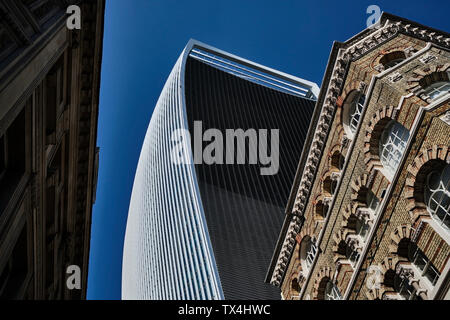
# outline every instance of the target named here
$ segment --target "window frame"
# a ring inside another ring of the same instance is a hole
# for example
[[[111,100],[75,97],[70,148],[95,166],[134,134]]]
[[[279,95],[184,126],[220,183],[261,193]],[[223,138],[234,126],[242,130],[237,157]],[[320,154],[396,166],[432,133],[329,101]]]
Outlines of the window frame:
[[[342,295],[338,288],[334,282],[330,280],[327,281],[329,282],[327,282],[324,294],[324,299],[327,300],[342,300]]]
[[[379,151],[379,158],[382,165],[389,178],[392,178],[395,174],[401,162],[401,160],[406,150],[410,136],[410,131],[401,124],[394,120],[390,120],[387,124],[381,133],[378,147]]]
[[[424,192],[424,200],[427,210],[430,215],[436,222],[441,227],[448,232],[450,232],[450,165],[446,164],[440,171],[435,169],[428,173],[425,181]],[[438,174],[437,186],[434,189],[431,185],[430,180],[433,174]],[[443,217],[441,218],[438,213],[440,209],[443,213]],[[439,200],[436,200],[435,195],[440,194]],[[435,207],[435,209],[433,209],[431,204],[432,200]],[[446,207],[444,202],[445,200],[448,202]]]
[[[450,81],[444,81],[446,80],[442,81],[439,81],[432,83],[425,88],[424,89],[423,93],[433,101],[435,101],[445,95],[449,93],[450,93]],[[448,90],[442,90],[442,88],[446,88]],[[436,96],[434,93],[436,93],[437,92]]]
[[[359,93],[352,101],[349,105],[349,118],[348,120],[349,128],[353,135],[355,135],[358,126],[361,119],[362,113],[364,109],[365,100],[365,96],[363,93]],[[356,115],[357,116],[357,120],[355,120]],[[356,124],[353,123],[356,122]]]

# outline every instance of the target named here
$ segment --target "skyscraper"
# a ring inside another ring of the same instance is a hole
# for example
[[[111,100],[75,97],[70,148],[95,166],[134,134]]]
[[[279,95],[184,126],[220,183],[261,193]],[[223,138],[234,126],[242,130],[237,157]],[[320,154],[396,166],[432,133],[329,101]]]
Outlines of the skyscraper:
[[[318,91],[316,84],[265,67],[195,41],[191,40],[177,61],[164,87],[151,119],[142,149],[136,173],[130,204],[124,247],[122,285],[122,298],[130,299],[279,299],[279,289],[264,283],[265,274],[283,219],[285,207],[309,125]],[[209,164],[196,158],[208,144],[208,139],[202,134],[209,129],[226,134],[232,128],[249,134],[244,137],[249,146],[247,151],[235,147],[235,140],[226,143],[226,160]],[[192,139],[182,139],[181,143],[188,161],[180,165],[172,160],[177,142],[175,132],[188,129]],[[251,157],[265,148],[266,153],[279,156],[270,164]],[[259,131],[259,142],[253,146],[251,132]],[[236,164],[228,161],[237,159],[242,150],[244,163]],[[267,141],[270,148],[262,144],[264,133],[268,133]],[[271,135],[274,129],[279,133],[277,137]],[[200,144],[197,140],[200,129]]]

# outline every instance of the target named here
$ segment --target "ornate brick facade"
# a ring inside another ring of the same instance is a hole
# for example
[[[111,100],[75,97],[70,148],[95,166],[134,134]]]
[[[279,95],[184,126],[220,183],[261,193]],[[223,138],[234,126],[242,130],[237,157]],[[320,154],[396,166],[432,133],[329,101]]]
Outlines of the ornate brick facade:
[[[450,125],[445,120],[450,107],[449,78],[450,56],[450,35],[389,14],[382,15],[380,28],[368,29],[344,43],[335,44],[332,51],[310,131],[310,147],[304,149],[288,206],[286,218],[268,274],[267,281],[281,288],[284,299],[449,299],[450,233],[447,222],[449,185],[445,181],[450,162]],[[316,249],[306,253],[302,244],[305,238],[315,240]],[[442,190],[434,191],[429,185],[437,179]]]

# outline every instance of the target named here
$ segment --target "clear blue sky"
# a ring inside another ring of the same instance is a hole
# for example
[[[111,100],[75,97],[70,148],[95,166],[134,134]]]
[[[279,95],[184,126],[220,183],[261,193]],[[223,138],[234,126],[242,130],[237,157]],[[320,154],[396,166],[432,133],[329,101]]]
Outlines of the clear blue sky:
[[[450,32],[450,0],[347,1],[291,0],[266,1],[260,0],[188,0],[108,0],[106,8],[98,141],[100,148],[100,161],[97,196],[93,212],[92,232],[88,288],[88,299],[120,299],[123,242],[129,203],[135,171],[143,139],[153,110],[165,81],[182,50],[191,37],[223,50],[276,69],[315,82],[320,85],[333,41],[344,41],[365,28],[367,17],[366,10],[369,5],[376,4],[384,11],[445,31]]]

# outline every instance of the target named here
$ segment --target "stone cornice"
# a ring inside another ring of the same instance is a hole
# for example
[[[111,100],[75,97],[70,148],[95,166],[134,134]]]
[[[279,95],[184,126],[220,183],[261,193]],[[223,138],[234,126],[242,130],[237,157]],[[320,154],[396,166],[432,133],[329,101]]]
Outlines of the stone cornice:
[[[69,249],[71,254],[70,261],[80,266],[82,274],[82,289],[81,294],[77,291],[70,292],[71,298],[78,298],[85,299],[87,286],[88,263],[90,246],[91,220],[97,176],[96,177],[97,139],[97,131],[101,65],[105,0],[82,2],[83,28],[75,33],[80,40],[79,44],[74,46],[73,50],[80,50],[79,60],[80,68],[80,83],[78,92],[80,105],[78,113],[77,164],[76,185],[74,189],[76,193],[76,204],[74,221],[75,225],[71,238]]]
[[[359,35],[347,41],[342,49],[338,49],[336,60],[332,67],[331,76],[327,88],[325,83],[326,92],[323,102],[318,102],[316,108],[321,107],[320,115],[318,119],[304,168],[299,168],[303,172],[295,177],[299,180],[297,192],[291,213],[291,219],[286,227],[284,239],[277,244],[279,252],[277,260],[272,272],[270,283],[276,286],[281,285],[295,245],[295,238],[301,228],[301,218],[307,205],[323,152],[336,109],[336,103],[345,83],[345,79],[350,62],[358,59],[372,50],[388,41],[400,33],[428,42],[432,42],[446,49],[450,49],[450,38],[448,34],[387,14],[383,14],[381,21],[383,25],[381,28],[363,31],[360,35],[365,35],[360,39],[356,39]]]

